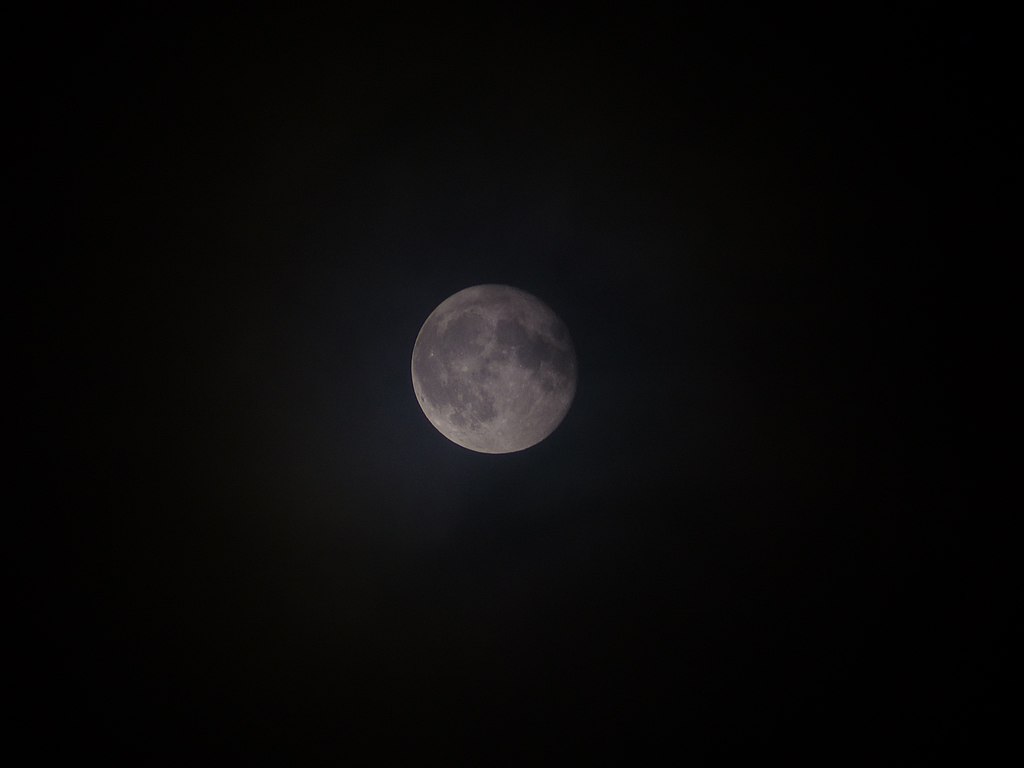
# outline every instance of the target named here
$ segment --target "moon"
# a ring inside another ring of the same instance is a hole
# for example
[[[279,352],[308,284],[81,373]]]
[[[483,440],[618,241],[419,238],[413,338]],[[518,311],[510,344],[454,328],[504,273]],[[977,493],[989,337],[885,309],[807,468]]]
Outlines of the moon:
[[[475,452],[498,454],[525,450],[547,438],[565,418],[576,392],[577,366],[575,353],[567,327],[545,303],[527,292],[505,285],[488,284],[465,288],[445,300],[426,319],[415,341],[412,358],[412,384],[419,403],[429,422],[450,441]]]

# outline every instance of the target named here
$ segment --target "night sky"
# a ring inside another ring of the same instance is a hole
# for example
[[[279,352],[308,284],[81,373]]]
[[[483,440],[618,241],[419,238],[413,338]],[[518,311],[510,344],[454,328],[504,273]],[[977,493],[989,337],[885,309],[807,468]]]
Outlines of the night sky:
[[[326,10],[187,14],[170,10],[79,11],[42,20],[28,84],[37,96],[27,148],[38,169],[26,193],[47,219],[21,295],[27,297],[29,516],[44,529],[40,554],[20,585],[33,652],[18,664],[34,679],[21,708],[43,754],[55,749],[135,765],[185,765],[206,758],[303,764],[654,764],[657,755],[692,765],[759,755],[830,764],[922,764],[975,747],[1000,667],[973,630],[992,607],[971,533],[973,430],[959,383],[979,281],[970,268],[1001,124],[986,113],[984,45],[977,22],[927,10],[877,13],[861,5],[807,15],[733,4],[661,13],[347,14],[339,2]],[[578,354],[579,387],[569,416],[547,440],[521,454],[477,455],[446,440],[419,411],[409,375],[412,347],[422,322],[449,294],[479,283],[508,283],[541,297],[568,325]]]

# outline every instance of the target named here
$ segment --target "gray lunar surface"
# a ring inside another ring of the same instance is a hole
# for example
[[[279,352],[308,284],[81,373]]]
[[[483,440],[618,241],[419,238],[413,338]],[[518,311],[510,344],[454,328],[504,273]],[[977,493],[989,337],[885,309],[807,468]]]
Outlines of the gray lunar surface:
[[[473,451],[496,454],[522,451],[545,439],[560,424],[569,409],[575,393],[577,376],[575,353],[567,328],[549,307],[529,293],[505,285],[480,285],[461,290],[440,304],[426,320],[417,337],[412,356],[412,380],[417,399],[429,421],[450,440]]]

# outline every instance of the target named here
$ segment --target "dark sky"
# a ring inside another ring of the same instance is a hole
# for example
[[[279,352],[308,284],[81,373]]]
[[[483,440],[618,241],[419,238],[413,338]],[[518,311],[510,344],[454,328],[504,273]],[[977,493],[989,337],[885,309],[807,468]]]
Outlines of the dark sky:
[[[47,735],[40,747],[106,756],[133,765],[181,765],[184,758],[269,759],[285,765],[471,760],[481,765],[722,760],[758,753],[809,757],[819,765],[927,762],[971,744],[998,668],[966,632],[988,609],[964,521],[971,492],[972,429],[959,397],[958,362],[973,345],[968,325],[956,318],[979,301],[968,258],[1001,125],[986,114],[984,47],[979,22],[925,10],[877,13],[860,5],[808,15],[734,4],[658,13],[350,14],[333,9],[214,15],[152,10],[54,15],[40,23],[32,151],[41,173],[30,188],[47,216],[47,249],[27,278],[33,421],[28,447],[46,550],[22,589],[32,607],[29,716]],[[513,284],[544,299],[570,327],[579,360],[579,389],[569,416],[548,440],[518,455],[476,455],[449,442],[427,423],[412,392],[409,362],[418,328],[437,304],[463,287],[489,282]]]

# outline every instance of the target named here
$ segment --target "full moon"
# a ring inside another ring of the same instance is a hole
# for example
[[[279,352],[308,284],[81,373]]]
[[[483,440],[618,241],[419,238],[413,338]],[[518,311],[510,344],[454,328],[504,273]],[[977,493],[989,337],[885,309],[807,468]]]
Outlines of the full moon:
[[[576,357],[567,328],[549,307],[529,293],[506,285],[481,285],[463,289],[442,302],[428,317],[417,336],[412,357],[412,382],[419,404],[430,423],[447,438],[461,446],[477,452],[495,454],[521,451],[541,442],[553,432],[568,412],[576,390]]]

